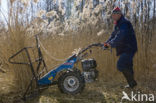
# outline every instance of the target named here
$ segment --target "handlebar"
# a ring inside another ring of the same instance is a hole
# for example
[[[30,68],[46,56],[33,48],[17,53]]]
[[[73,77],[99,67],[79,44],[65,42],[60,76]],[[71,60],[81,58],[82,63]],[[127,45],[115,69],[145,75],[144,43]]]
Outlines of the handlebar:
[[[84,58],[88,56],[88,53],[84,53],[86,51],[89,49],[93,47],[101,47],[103,50],[108,50],[108,48],[104,47],[104,44],[101,43],[94,43],[81,50],[77,55],[79,58],[77,59],[77,61],[82,60]],[[91,52],[91,51],[90,51]],[[83,54],[84,53],[84,54]],[[82,54],[82,55],[81,55]]]
[[[83,53],[89,49],[93,47],[102,47],[105,51],[107,48],[106,49],[102,43],[94,43],[85,48],[81,50],[78,54],[79,55]]]

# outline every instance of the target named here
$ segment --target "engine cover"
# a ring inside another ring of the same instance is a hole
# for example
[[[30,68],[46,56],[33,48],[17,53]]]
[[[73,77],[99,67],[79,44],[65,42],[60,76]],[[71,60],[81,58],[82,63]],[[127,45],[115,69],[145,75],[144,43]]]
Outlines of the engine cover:
[[[83,71],[91,71],[89,70],[97,67],[96,61],[93,59],[86,59],[81,61]]]
[[[98,76],[98,72],[95,68],[95,70],[92,70],[88,72],[83,72],[83,75],[86,83],[90,83],[94,81],[95,81]]]
[[[98,72],[96,68],[97,66],[96,61],[93,59],[86,59],[81,61],[83,73],[84,78],[86,83],[89,83],[95,81],[98,75]]]

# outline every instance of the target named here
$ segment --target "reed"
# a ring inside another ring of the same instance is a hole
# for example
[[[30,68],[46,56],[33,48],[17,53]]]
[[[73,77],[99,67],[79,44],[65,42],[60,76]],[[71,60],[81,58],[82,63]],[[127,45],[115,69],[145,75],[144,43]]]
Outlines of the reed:
[[[13,4],[14,4],[15,0],[11,0],[10,3],[9,13],[9,17],[7,23],[7,29],[4,28],[0,34],[0,49],[1,47],[0,54],[0,60],[4,66],[3,68],[11,72],[14,81],[15,87],[13,88],[15,92],[20,92],[21,95],[26,88],[32,76],[29,66],[23,65],[15,65],[8,63],[8,59],[11,55],[15,53],[24,47],[29,46],[35,46],[35,38],[32,36],[41,31],[43,31],[39,37],[44,46],[50,54],[48,54],[42,49],[44,58],[48,67],[48,71],[54,68],[58,65],[62,63],[62,61],[57,61],[50,57],[51,56],[61,59],[65,59],[72,54],[73,50],[78,48],[82,48],[87,46],[92,43],[105,42],[111,33],[113,25],[109,25],[109,22],[105,23],[100,17],[85,18],[88,12],[86,8],[86,13],[80,14],[84,17],[83,19],[87,22],[83,22],[78,19],[71,19],[64,22],[59,21],[54,19],[54,21],[49,24],[48,29],[47,26],[48,22],[40,17],[33,19],[35,21],[27,21],[28,18],[24,16],[22,20],[23,12],[18,11],[18,5],[16,9]],[[155,23],[155,17],[151,21],[147,20],[146,22],[142,20],[139,23],[139,16],[136,23],[134,20],[133,23],[137,38],[138,42],[138,48],[139,48],[134,60],[134,66],[135,74],[136,78],[139,83],[148,87],[154,88],[154,85],[152,81],[156,79],[155,72],[156,74],[156,47],[155,43],[156,36],[154,35],[156,32],[154,21]],[[109,51],[104,51],[99,48],[93,48],[93,53],[89,58],[96,58],[98,65],[98,70],[100,71],[99,78],[102,78],[100,82],[109,81],[119,82],[124,80],[121,74],[117,71],[116,66],[116,62],[118,58],[115,54],[115,49],[112,53]],[[13,60],[17,61],[28,62],[27,58],[25,53],[21,53],[21,54]],[[35,49],[30,49],[31,58],[34,60],[37,56],[37,53]],[[59,19],[59,15],[53,12],[50,12],[46,15],[50,16],[55,14]],[[73,25],[74,27],[77,23],[78,25],[75,30],[72,30],[70,26]],[[99,12],[98,10],[101,10],[101,6],[99,6],[99,9],[97,8],[95,12]],[[26,0],[22,0],[25,5],[28,2],[24,2]],[[146,17],[146,15],[140,15],[140,19],[142,16]],[[36,3],[39,0],[35,0]],[[36,65],[34,62],[34,68]],[[137,11],[132,11],[135,13]],[[69,23],[70,21],[71,25]],[[69,27],[69,29],[66,28]]]

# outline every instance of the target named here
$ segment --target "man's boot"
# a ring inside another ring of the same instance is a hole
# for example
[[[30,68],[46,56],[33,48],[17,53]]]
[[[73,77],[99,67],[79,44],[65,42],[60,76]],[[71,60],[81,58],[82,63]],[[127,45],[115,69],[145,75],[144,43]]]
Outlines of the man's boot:
[[[128,83],[128,85],[124,87],[127,88],[135,88],[133,87],[137,86],[137,82],[134,80],[134,76],[132,72],[128,69],[127,69],[122,72]]]

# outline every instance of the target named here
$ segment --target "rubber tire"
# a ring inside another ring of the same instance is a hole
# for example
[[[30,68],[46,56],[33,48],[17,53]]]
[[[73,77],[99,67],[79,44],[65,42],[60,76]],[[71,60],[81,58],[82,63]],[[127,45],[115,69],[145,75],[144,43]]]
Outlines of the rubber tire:
[[[95,76],[94,80],[96,80],[97,79],[99,75],[99,71],[96,69],[93,71],[95,72]]]
[[[68,71],[64,73],[59,77],[58,82],[58,87],[61,92],[67,94],[72,94],[70,95],[81,93],[83,90],[85,86],[85,82],[84,78],[79,72],[73,71]],[[71,92],[65,89],[63,85],[63,83],[66,77],[68,77],[69,76],[75,76],[79,81],[79,85],[78,89],[74,90],[76,91]]]

